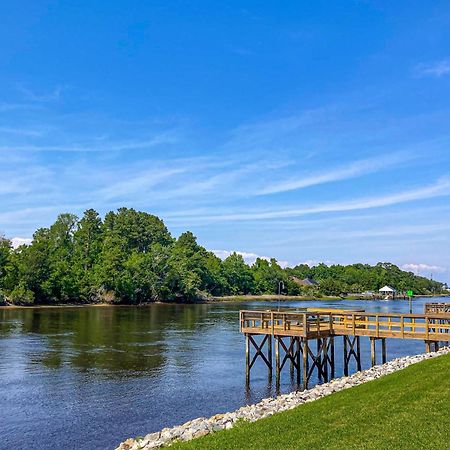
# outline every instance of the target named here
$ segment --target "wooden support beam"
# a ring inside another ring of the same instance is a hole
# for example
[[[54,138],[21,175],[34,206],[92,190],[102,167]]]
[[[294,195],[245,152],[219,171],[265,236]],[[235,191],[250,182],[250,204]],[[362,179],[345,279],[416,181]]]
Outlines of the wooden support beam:
[[[344,336],[344,375],[348,377],[349,371],[349,365],[352,355],[355,360],[357,368],[357,371],[361,371],[361,365],[360,344],[360,340],[359,336],[353,336],[353,339],[349,336]]]
[[[271,380],[272,376],[272,367],[273,362],[272,355],[272,335],[267,335],[268,339],[268,358],[269,364],[268,363],[269,372],[269,377]]]
[[[315,359],[314,357],[314,362],[313,366],[316,365],[318,369],[318,378],[319,382],[322,381],[323,370],[322,369],[322,355],[321,357],[322,342],[323,342],[321,338],[317,338],[317,351]]]
[[[257,344],[252,335],[248,334],[249,343],[254,347],[256,351],[253,357],[248,365],[247,364],[248,370],[248,379],[250,375],[250,371],[259,356],[264,361],[267,366],[269,370],[269,377],[273,376],[272,375],[272,354],[271,335],[265,335],[260,344]],[[268,348],[267,357],[263,352],[264,347],[267,341]],[[250,348],[247,354],[250,355]]]
[[[332,335],[329,339],[330,351],[329,353],[330,357],[330,365],[331,379],[334,379],[335,377],[335,355],[334,342],[334,338]]]
[[[382,346],[382,363],[385,364],[387,360],[386,343],[386,338],[382,338],[381,342]]]
[[[245,333],[246,356],[246,382],[249,383],[250,377],[250,346],[249,335]]]
[[[276,379],[279,384],[280,374],[280,339],[283,339],[279,336],[275,336],[275,354],[276,374]]]
[[[360,341],[360,336],[357,336],[356,339],[356,356],[355,354],[357,366],[357,371],[361,371],[362,369],[361,364],[361,360]]]
[[[371,351],[371,365],[373,368],[376,364],[376,342],[375,338],[370,337]]]
[[[303,338],[303,387],[304,389],[308,389],[308,383],[309,379],[308,375],[309,367],[309,349],[308,340],[307,338]]]
[[[349,360],[348,353],[348,346],[347,348],[348,342],[348,337],[344,335],[343,338],[344,359],[344,376],[348,376],[349,372],[348,364]]]
[[[325,383],[326,382],[328,382],[328,362],[329,364],[328,355],[328,340],[325,336],[323,339],[322,354],[323,352],[322,363],[322,370]]]

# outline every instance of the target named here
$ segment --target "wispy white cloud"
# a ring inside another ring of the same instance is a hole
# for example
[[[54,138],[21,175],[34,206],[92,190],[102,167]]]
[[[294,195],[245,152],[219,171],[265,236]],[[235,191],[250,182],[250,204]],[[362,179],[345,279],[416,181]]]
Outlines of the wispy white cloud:
[[[328,266],[330,266],[334,264],[338,264],[335,261],[329,260],[322,261],[310,259],[307,260],[298,262],[298,265],[305,264],[309,266],[309,267],[313,267],[318,265],[320,264],[324,264]]]
[[[226,213],[215,215],[209,215],[202,218],[198,217],[195,218],[206,220],[211,222],[257,220],[296,217],[313,214],[360,210],[389,206],[419,200],[442,196],[446,196],[450,195],[450,178],[443,178],[431,185],[419,188],[382,196],[345,201],[339,201],[310,207],[285,209],[281,210],[268,210],[250,211],[235,213]],[[183,216],[185,219],[192,214],[188,211],[175,213],[176,216]]]
[[[242,256],[244,260],[247,264],[252,265],[258,258],[263,259],[269,261],[272,259],[271,257],[259,255],[255,253],[251,252],[238,251],[222,250],[211,250],[215,255],[222,259],[225,259],[232,254],[236,253]],[[289,265],[288,261],[282,260],[278,261],[277,259],[277,263],[284,268]]]
[[[15,127],[6,127],[2,126],[4,127],[0,127],[0,134],[5,134],[21,136],[32,137],[39,137],[43,135],[45,131],[38,129],[31,129]]]
[[[443,76],[450,75],[450,59],[444,59],[439,61],[428,63],[421,63],[416,66],[416,73],[420,76],[430,76],[438,78]]]
[[[30,166],[23,165],[18,171],[16,166],[15,170],[13,170],[8,166],[0,168],[0,196],[16,194],[26,194],[32,192],[36,189],[36,185],[40,185],[43,189],[47,185],[47,181],[52,175],[51,169],[38,165]]]
[[[27,245],[31,244],[32,240],[31,238],[15,237],[14,236],[11,240],[11,241],[13,248],[17,248],[22,245]]]
[[[15,111],[37,111],[42,110],[42,106],[37,104],[30,103],[16,102],[0,102],[0,113],[5,113],[3,112],[9,113]]]
[[[0,151],[42,152],[93,152],[115,152],[132,150],[145,149],[165,144],[171,144],[177,141],[175,133],[166,132],[164,133],[158,133],[151,137],[134,140],[120,141],[102,141],[92,140],[91,142],[79,144],[76,143],[72,144],[44,145],[20,145],[12,144],[0,146]]]
[[[41,93],[39,94],[30,89],[19,84],[16,87],[22,94],[26,100],[34,102],[47,102],[58,101],[64,88],[63,86],[57,86],[51,91],[43,94]]]
[[[387,155],[382,155],[352,162],[346,165],[331,169],[325,169],[320,172],[310,176],[293,178],[283,182],[271,184],[260,191],[260,194],[271,194],[295,190],[321,184],[344,180],[378,172],[381,170],[394,167],[412,158],[413,154],[400,152]]]
[[[406,264],[403,264],[401,267],[403,270],[415,272],[417,274],[425,272],[443,273],[447,271],[447,268],[442,266],[436,265],[432,265],[421,263],[410,263]]]
[[[116,182],[113,181],[106,186],[98,190],[95,194],[102,202],[116,198],[129,198],[133,195],[146,193],[149,189],[174,178],[174,176],[184,173],[188,169],[181,167],[176,168],[155,168],[133,173],[132,177],[125,177]]]

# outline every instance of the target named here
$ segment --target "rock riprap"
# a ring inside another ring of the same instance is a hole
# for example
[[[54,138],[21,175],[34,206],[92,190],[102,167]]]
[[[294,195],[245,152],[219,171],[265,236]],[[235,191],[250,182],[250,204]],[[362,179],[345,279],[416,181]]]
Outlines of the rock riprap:
[[[217,414],[209,418],[197,418],[187,422],[182,425],[171,428],[165,428],[159,432],[151,433],[140,439],[128,439],[119,445],[116,450],[147,450],[167,446],[176,441],[186,441],[207,435],[220,430],[232,428],[238,420],[245,420],[251,422],[270,416],[276,413],[292,409],[304,403],[313,401],[339,391],[359,385],[405,368],[410,365],[431,358],[450,353],[450,347],[444,347],[438,351],[413,356],[409,356],[395,359],[384,364],[375,366],[369,369],[358,372],[346,377],[337,378],[308,390],[298,391],[272,398],[266,398],[256,404],[244,406],[235,411],[222,414]]]

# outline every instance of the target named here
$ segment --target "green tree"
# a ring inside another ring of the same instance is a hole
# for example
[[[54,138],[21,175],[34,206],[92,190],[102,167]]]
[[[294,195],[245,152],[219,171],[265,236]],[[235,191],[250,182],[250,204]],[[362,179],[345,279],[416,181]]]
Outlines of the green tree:
[[[225,288],[229,293],[234,295],[241,294],[248,294],[253,292],[254,288],[254,278],[253,273],[249,266],[245,262],[242,255],[241,255],[234,252],[222,262],[224,277],[226,281]]]
[[[0,235],[0,289],[4,287],[4,281],[6,277],[7,273],[7,269],[10,259],[12,248],[11,242],[3,236]]]

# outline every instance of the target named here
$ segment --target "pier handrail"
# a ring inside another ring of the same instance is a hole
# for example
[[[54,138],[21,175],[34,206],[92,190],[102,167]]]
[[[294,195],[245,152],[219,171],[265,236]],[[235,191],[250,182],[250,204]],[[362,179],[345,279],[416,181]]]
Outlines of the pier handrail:
[[[433,340],[448,340],[450,329],[450,315],[444,316],[438,313],[428,314],[405,314],[376,312],[342,311],[338,312],[326,311],[315,311],[291,312],[243,310],[240,314],[241,331],[248,332],[252,330],[257,333],[268,334],[269,328],[272,335],[281,334],[301,336],[318,335],[325,333],[336,335],[372,336],[377,338],[384,337],[390,337]]]

